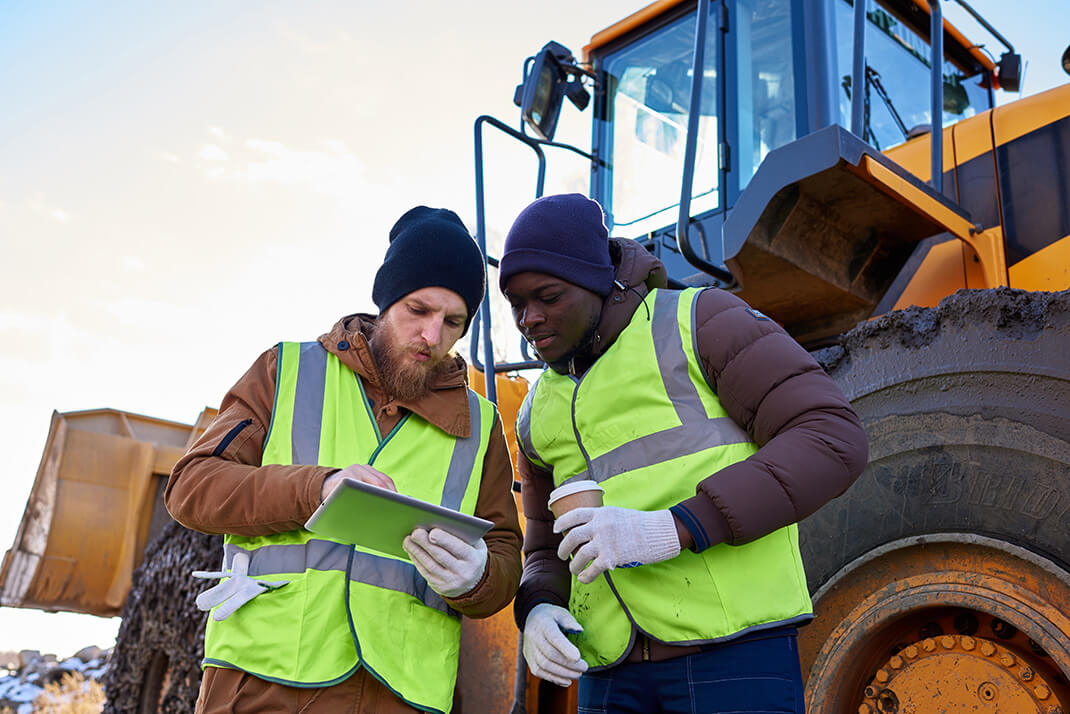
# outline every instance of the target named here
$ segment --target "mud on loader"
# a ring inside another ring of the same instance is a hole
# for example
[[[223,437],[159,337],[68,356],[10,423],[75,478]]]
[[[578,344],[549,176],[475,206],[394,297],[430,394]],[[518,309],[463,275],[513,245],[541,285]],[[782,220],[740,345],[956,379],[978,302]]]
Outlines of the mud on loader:
[[[476,120],[477,239],[485,250],[482,131],[493,127],[530,146],[538,158],[537,196],[546,172],[544,148],[567,149],[591,160],[590,194],[605,207],[612,234],[637,239],[666,264],[673,286],[716,286],[731,290],[779,323],[814,354],[850,398],[869,432],[871,464],[851,490],[799,525],[816,620],[799,632],[810,712],[1070,712],[1070,221],[1070,85],[996,107],[996,91],[1018,89],[1022,61],[1009,42],[962,0],[958,0],[1006,50],[998,59],[943,20],[936,0],[660,0],[594,36],[578,63],[567,48],[551,42],[527,62],[515,98],[523,116],[519,130],[487,115]],[[0,572],[0,604],[124,616],[110,673],[107,712],[192,711],[199,675],[204,616],[193,609],[193,582],[173,574],[216,565],[218,543],[168,522],[159,490],[172,463],[212,418],[208,409],[193,427],[109,410],[56,415],[22,526]],[[575,692],[541,682],[525,672],[509,612],[486,621],[464,623],[456,712],[575,712]],[[523,383],[503,376],[536,360],[483,366],[477,355],[492,355],[489,300],[473,332],[472,354],[509,421],[524,394]],[[591,152],[553,140],[564,99],[583,109],[593,92]],[[108,536],[112,547],[93,550],[94,539],[77,537],[103,521],[124,524]],[[77,501],[110,506],[96,514],[73,510]]]

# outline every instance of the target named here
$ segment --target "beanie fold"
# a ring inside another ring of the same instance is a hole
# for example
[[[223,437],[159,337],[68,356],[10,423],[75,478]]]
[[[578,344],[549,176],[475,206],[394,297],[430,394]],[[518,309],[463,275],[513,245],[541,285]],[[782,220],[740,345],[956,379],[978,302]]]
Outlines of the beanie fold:
[[[372,292],[372,299],[382,313],[404,296],[426,287],[440,287],[448,289],[460,296],[465,303],[467,315],[464,328],[466,332],[474,314],[481,304],[485,290],[485,261],[482,253],[459,217],[453,211],[417,206],[400,217],[390,232],[390,243],[383,262],[375,276]]]
[[[536,272],[557,277],[604,297],[612,291],[614,268],[609,254],[608,235],[602,208],[596,201],[577,193],[541,197],[523,210],[514,222],[507,236],[499,268],[499,287],[503,292],[509,279],[518,272]]]

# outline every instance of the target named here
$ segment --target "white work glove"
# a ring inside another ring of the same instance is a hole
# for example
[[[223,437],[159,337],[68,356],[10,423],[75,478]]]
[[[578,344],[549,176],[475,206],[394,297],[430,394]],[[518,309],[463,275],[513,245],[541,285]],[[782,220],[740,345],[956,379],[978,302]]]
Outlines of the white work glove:
[[[610,506],[594,508],[577,508],[555,520],[553,529],[556,534],[567,531],[557,551],[558,557],[566,561],[571,553],[572,559],[569,568],[581,583],[590,583],[603,572],[618,567],[633,567],[667,560],[679,554],[681,547],[673,516],[669,510],[643,511]]]
[[[485,542],[481,539],[474,545],[470,545],[451,533],[435,527],[430,531],[418,528],[403,540],[403,547],[419,572],[435,592],[444,597],[453,598],[468,592],[481,580],[486,567],[488,554]]]
[[[207,579],[225,578],[226,579],[198,595],[195,602],[199,610],[206,611],[219,606],[212,616],[214,620],[220,621],[224,620],[249,601],[266,591],[279,588],[289,583],[289,581],[266,581],[256,580],[248,576],[249,554],[244,552],[237,552],[233,558],[230,570],[216,571],[193,571],[192,576],[196,578]]]
[[[547,603],[539,603],[527,614],[523,634],[523,654],[531,672],[538,677],[564,687],[568,686],[588,669],[587,663],[581,659],[579,650],[562,632],[579,633],[583,629],[575,618],[565,608]]]

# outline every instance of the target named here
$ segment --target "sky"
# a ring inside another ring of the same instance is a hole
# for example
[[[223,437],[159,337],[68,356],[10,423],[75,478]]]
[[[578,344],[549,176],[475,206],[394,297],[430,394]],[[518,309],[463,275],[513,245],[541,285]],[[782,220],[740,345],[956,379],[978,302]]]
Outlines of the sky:
[[[553,39],[579,53],[592,34],[647,4],[641,0],[546,0],[538,4],[494,1],[371,3],[366,1],[140,3],[8,0],[0,4],[0,423],[5,458],[0,466],[0,552],[12,544],[45,445],[51,413],[108,407],[191,424],[203,408],[217,402],[260,352],[281,339],[313,340],[344,313],[370,311],[370,282],[386,248],[389,228],[404,211],[417,204],[452,208],[475,230],[473,121],[488,113],[515,127],[519,116],[511,101],[525,58]],[[1014,44],[1027,61],[1022,97],[1067,82],[1058,61],[1067,43],[1064,0],[974,0],[970,3]],[[119,620],[0,607],[0,650],[37,649],[66,656],[86,645],[112,646]],[[534,160],[531,151],[488,132],[485,138],[488,230],[492,256],[515,215],[534,197]],[[581,159],[551,150],[546,192],[587,191],[588,169]],[[590,117],[566,105],[556,139],[590,147]],[[1000,54],[999,46],[964,18],[959,27]],[[518,339],[499,318],[495,339],[509,344]],[[945,3],[948,18],[963,18],[956,4]]]

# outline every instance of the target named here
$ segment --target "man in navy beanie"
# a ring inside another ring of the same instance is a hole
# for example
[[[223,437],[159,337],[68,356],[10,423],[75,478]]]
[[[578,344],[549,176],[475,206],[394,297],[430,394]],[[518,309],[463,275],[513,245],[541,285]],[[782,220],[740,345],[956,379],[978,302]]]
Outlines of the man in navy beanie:
[[[193,530],[224,534],[223,569],[195,575],[224,580],[197,597],[198,608],[212,611],[205,637],[205,664],[197,712],[251,711],[352,712],[371,714],[451,710],[457,670],[461,615],[482,619],[505,607],[515,594],[520,572],[520,531],[512,491],[512,468],[497,408],[467,387],[467,366],[452,348],[468,328],[485,292],[484,258],[459,217],[450,210],[417,206],[400,217],[391,230],[384,261],[376,273],[371,292],[380,314],[348,314],[314,342],[283,342],[265,351],[223,400],[219,415],[175,467],[164,500],[174,518]],[[417,528],[398,545],[408,557],[375,552],[303,528],[314,510],[348,478],[490,520],[493,525],[483,538],[471,543],[439,528]]]
[[[865,467],[867,446],[861,423],[833,382],[806,351],[774,322],[719,289],[668,290],[664,265],[636,241],[608,237],[601,206],[580,194],[541,197],[519,215],[506,237],[498,283],[509,303],[518,329],[548,366],[530,390],[517,419],[518,464],[526,522],[524,571],[513,609],[527,662],[534,675],[565,687],[578,678],[578,707],[583,712],[805,711],[795,628],[813,617],[794,524],[846,489]],[[563,510],[553,505],[573,489],[591,487],[602,492],[603,506]]]

